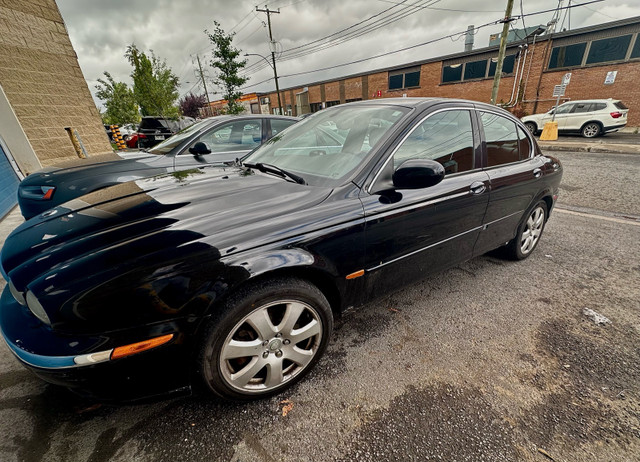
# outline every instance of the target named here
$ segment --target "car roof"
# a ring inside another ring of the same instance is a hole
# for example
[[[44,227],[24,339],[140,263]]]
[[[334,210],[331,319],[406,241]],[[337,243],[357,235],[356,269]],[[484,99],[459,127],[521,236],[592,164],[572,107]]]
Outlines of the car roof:
[[[573,100],[567,101],[562,104],[571,103],[585,103],[600,102],[604,103],[609,102],[621,102],[619,101],[621,100],[617,99],[607,98],[609,99],[598,99],[578,100]]]

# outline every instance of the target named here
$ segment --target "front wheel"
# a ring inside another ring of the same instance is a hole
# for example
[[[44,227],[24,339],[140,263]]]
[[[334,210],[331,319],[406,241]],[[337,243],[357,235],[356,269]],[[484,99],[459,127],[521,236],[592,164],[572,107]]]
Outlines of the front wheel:
[[[586,138],[591,138],[595,137],[599,135],[601,131],[601,127],[598,123],[594,122],[590,122],[583,126],[582,130],[581,131],[582,136]]]
[[[287,388],[301,379],[317,362],[326,348],[333,326],[332,311],[326,298],[318,288],[304,280],[289,278],[263,282],[246,288],[230,298],[220,315],[211,320],[205,334],[198,360],[201,375],[210,390],[224,399],[247,400],[265,397]]]
[[[522,260],[528,257],[533,251],[537,245],[544,229],[548,213],[546,201],[540,201],[526,214],[524,219],[518,228],[517,236],[506,245],[505,252],[506,257],[515,260]]]

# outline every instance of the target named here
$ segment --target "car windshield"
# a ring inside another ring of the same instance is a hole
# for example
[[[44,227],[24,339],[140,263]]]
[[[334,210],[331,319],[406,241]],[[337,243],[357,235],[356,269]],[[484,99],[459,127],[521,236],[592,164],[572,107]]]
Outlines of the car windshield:
[[[360,165],[372,149],[409,110],[403,107],[377,106],[355,106],[339,106],[323,110],[296,124],[272,138],[244,159],[242,163],[254,165],[260,163],[272,165],[300,176],[309,184],[316,186],[333,186],[339,184]]]
[[[190,137],[204,127],[211,124],[211,121],[206,119],[184,129],[160,143],[156,145],[147,152],[158,155],[164,155],[169,153],[179,145],[186,139]]]

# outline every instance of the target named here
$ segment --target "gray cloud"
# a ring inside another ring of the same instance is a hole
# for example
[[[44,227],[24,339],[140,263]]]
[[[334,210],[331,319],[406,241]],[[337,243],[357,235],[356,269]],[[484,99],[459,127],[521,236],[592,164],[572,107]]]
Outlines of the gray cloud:
[[[215,73],[208,65],[211,49],[203,30],[213,28],[213,21],[217,20],[227,32],[237,32],[233,43],[244,52],[269,55],[268,36],[265,14],[255,12],[256,0],[184,0],[180,1],[164,0],[57,0],[85,76],[93,93],[96,80],[107,70],[118,80],[129,82],[131,69],[124,57],[126,47],[132,43],[145,50],[151,49],[168,64],[181,80],[181,94],[191,90],[202,93],[194,72],[193,58],[197,53],[206,66],[211,81]],[[486,0],[482,2],[470,2],[466,0],[440,0],[432,4],[434,9],[425,8],[382,28],[337,46],[278,64],[281,88],[463,51],[464,39],[444,39],[434,44],[345,67],[293,77],[287,75],[335,65],[395,50],[465,30],[468,24],[479,25],[496,21],[504,15],[505,0]],[[280,13],[272,16],[273,36],[285,50],[334,33],[398,3],[403,0],[275,0],[268,3],[270,9],[280,8]],[[633,0],[618,2],[608,1],[572,9],[570,17],[572,29],[640,15],[640,2]],[[523,2],[525,14],[555,8],[558,0],[528,0]],[[487,46],[489,35],[500,31],[501,25],[497,24],[480,29],[475,38],[475,48]],[[267,67],[250,75],[249,86],[272,77],[272,69]],[[526,25],[544,24],[552,18],[552,12],[524,18]],[[271,81],[249,87],[246,91],[272,91],[275,84]],[[519,2],[514,2],[514,15],[520,13]],[[249,65],[262,59],[249,57]],[[415,4],[419,0],[407,0],[405,4]],[[211,94],[216,90],[212,84],[208,84]],[[520,19],[513,27],[523,27]],[[563,24],[568,28],[569,14]]]

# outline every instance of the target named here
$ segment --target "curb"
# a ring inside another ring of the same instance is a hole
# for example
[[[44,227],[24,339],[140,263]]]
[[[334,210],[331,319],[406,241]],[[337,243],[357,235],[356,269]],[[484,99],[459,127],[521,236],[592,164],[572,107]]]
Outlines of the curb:
[[[547,151],[565,151],[580,152],[603,153],[634,154],[640,154],[640,145],[618,144],[609,144],[605,145],[601,144],[571,143],[558,143],[542,142],[538,141],[538,144],[541,149]]]

